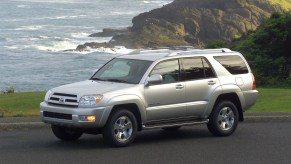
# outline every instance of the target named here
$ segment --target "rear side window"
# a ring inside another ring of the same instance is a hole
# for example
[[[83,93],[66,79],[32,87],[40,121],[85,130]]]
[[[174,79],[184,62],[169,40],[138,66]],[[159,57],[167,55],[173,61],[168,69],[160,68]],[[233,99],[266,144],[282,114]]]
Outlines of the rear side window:
[[[186,81],[189,80],[193,80],[206,78],[210,78],[215,77],[215,76],[212,70],[207,61],[203,58],[199,57],[194,57],[196,58],[185,58],[181,59],[182,63],[182,72],[183,72],[182,76],[182,80]]]
[[[240,56],[234,55],[230,55],[232,56],[215,56],[214,59],[216,60],[226,69],[232,74],[236,75],[237,74],[245,74],[249,72],[245,62],[244,61]]]

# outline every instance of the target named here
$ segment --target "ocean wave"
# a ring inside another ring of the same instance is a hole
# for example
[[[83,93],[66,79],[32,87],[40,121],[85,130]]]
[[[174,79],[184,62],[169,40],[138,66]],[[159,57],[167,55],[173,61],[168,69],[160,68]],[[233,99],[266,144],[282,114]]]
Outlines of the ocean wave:
[[[148,0],[146,1],[147,0],[143,1],[143,3],[148,4],[159,4],[157,5],[162,6],[170,3],[173,1],[169,0],[160,1],[154,0]]]
[[[61,16],[45,17],[34,17],[20,18],[16,18],[10,19],[12,18],[6,19],[5,18],[0,21],[11,22],[16,22],[29,21],[34,20],[32,21],[39,20],[46,20],[44,19],[51,20],[70,20],[79,18],[83,17],[87,17],[87,15],[74,15],[70,16]]]
[[[45,39],[51,38],[50,37],[42,35],[38,36],[36,36],[36,38]]]
[[[118,11],[113,11],[115,12],[112,12],[109,14],[114,16],[117,15],[119,16],[120,15],[134,15],[138,13],[139,12],[129,11],[122,12]]]
[[[78,45],[79,44],[68,41],[61,41],[57,42],[53,42],[51,45],[32,45],[31,47],[38,50],[45,51],[58,52],[70,49],[75,49]]]
[[[51,42],[49,45],[48,43],[44,44],[39,43],[29,44],[23,44],[24,42],[21,44],[7,45],[2,47],[4,48],[12,50],[36,50],[50,52],[61,52],[65,50],[71,49],[75,49],[78,45],[78,43],[74,43],[70,41],[58,41],[56,42]],[[27,41],[26,43],[28,43]]]
[[[74,4],[82,4],[93,3],[91,2],[82,1],[76,0],[77,1],[71,0],[16,0],[20,2],[24,2],[39,3],[55,3],[59,4],[59,3]]]
[[[134,51],[133,49],[128,49],[123,46],[116,46],[113,48],[108,48],[102,47],[91,49],[93,48],[87,48],[86,51],[79,52],[75,51],[72,53],[88,54],[96,52],[100,52],[112,54],[126,54],[130,53]]]
[[[5,48],[12,50],[19,49],[19,46],[14,45],[12,46],[2,46]]]
[[[17,28],[11,29],[17,31],[23,31],[21,30],[25,31],[23,30],[28,31],[32,31],[39,30],[45,27],[43,26],[45,25],[32,25],[28,26],[21,26]]]
[[[78,33],[71,33],[71,37],[76,38],[87,38],[90,34],[91,33],[80,32]]]
[[[82,32],[78,33],[71,33],[70,36],[66,37],[51,36],[45,35],[23,36],[15,38],[2,38],[3,41],[11,45],[9,45],[3,48],[10,49],[31,50],[36,50],[54,52],[61,52],[70,49],[76,49],[77,45],[83,44],[87,42],[97,42],[99,43],[106,42],[110,41],[112,37],[88,37],[89,33]],[[108,52],[106,50],[102,50],[100,49],[96,51],[104,52]],[[113,51],[109,53],[114,53]],[[94,51],[96,50],[91,50]]]
[[[19,42],[27,43],[27,41],[44,41],[46,40],[51,41],[49,40],[57,41],[61,41],[70,40],[69,38],[53,37],[46,36],[42,35],[38,36],[24,36],[12,38],[2,38],[1,40],[11,43],[12,42],[18,43]]]
[[[78,33],[71,33],[70,35],[72,38],[81,42],[98,42],[96,43],[108,42],[113,38],[111,37],[87,37],[92,33],[80,32]]]
[[[69,16],[65,15],[67,16],[59,16],[51,18],[48,19],[73,19],[82,17],[86,17],[88,15],[75,15]]]
[[[12,42],[15,40],[12,38],[2,38],[1,41]]]
[[[27,5],[18,5],[15,7],[20,8],[31,8],[31,6]]]

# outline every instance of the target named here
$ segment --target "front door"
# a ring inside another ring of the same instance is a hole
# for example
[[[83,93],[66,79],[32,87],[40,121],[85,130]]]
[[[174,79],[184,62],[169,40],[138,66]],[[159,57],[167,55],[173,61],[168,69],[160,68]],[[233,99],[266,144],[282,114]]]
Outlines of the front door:
[[[163,79],[162,83],[145,87],[145,97],[148,105],[147,110],[147,120],[149,121],[166,119],[177,118],[181,117],[186,116],[185,93],[185,83],[180,81],[180,73],[179,60],[177,59],[171,60],[163,61],[157,64],[152,71],[150,75],[158,74],[162,75]]]

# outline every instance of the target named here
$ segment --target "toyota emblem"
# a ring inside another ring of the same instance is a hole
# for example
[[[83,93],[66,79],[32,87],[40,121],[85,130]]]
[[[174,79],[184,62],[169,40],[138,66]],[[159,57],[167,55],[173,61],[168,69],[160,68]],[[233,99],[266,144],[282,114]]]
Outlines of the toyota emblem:
[[[60,103],[64,103],[65,101],[65,99],[64,98],[60,98],[59,101]]]

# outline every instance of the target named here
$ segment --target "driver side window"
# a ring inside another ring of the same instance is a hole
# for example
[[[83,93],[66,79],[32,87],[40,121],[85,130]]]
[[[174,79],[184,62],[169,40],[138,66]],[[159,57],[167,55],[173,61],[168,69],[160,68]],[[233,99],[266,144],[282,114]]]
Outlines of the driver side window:
[[[152,71],[150,75],[158,74],[162,75],[163,79],[162,83],[165,84],[170,83],[174,83],[179,81],[179,76],[180,72],[179,63],[178,59],[176,59],[172,60],[162,61],[162,62],[157,64]]]

